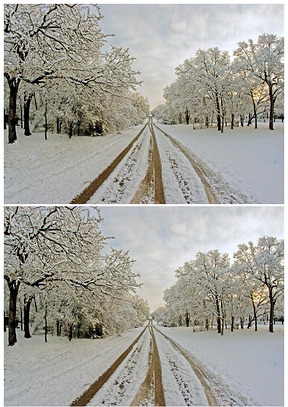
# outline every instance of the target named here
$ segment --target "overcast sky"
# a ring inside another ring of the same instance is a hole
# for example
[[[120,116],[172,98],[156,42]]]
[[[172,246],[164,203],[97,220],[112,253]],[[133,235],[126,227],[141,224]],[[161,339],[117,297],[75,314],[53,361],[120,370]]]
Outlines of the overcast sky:
[[[229,51],[231,56],[239,41],[247,40],[251,38],[256,41],[260,33],[272,33],[278,36],[284,36],[284,5],[278,4],[180,4],[100,4],[101,11],[104,17],[101,23],[102,29],[105,34],[116,34],[108,41],[114,45],[129,48],[131,56],[138,58],[134,63],[133,69],[141,71],[140,80],[144,82],[138,90],[143,96],[148,97],[149,102],[152,109],[160,103],[163,103],[163,89],[175,80],[175,68],[187,58],[194,57],[197,50],[215,47]]]
[[[176,281],[174,271],[186,261],[193,259],[198,251],[205,251],[217,249],[222,253],[228,253],[232,258],[238,244],[246,243],[250,240],[257,244],[258,238],[264,235],[274,236],[278,238],[284,238],[284,230],[283,208],[276,206],[168,206],[104,206],[100,208],[101,214],[104,219],[102,229],[104,236],[112,236],[116,237],[111,242],[112,247],[118,249],[129,250],[131,257],[136,260],[133,271],[142,275],[139,281],[144,284],[139,294],[148,301],[152,312],[163,303],[163,290],[169,287]]]

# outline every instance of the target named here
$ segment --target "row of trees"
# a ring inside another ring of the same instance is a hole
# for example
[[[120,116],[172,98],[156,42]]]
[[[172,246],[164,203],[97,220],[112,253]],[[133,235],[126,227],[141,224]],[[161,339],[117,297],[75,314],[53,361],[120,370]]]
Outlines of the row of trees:
[[[216,120],[218,130],[223,132],[225,122],[230,122],[232,130],[236,121],[243,126],[245,117],[248,117],[248,125],[254,120],[256,129],[258,115],[269,117],[269,129],[273,130],[275,107],[283,118],[284,106],[284,38],[271,34],[261,34],[256,43],[251,40],[238,43],[238,47],[234,52],[234,58],[232,62],[227,51],[221,51],[218,47],[205,50],[198,49],[195,57],[187,60],[176,68],[177,80],[165,88],[164,95],[167,104],[158,106],[152,113],[160,120],[166,123],[199,123],[203,126],[207,127]]]
[[[234,260],[232,264],[228,254],[222,254],[217,250],[212,250],[205,253],[199,251],[194,259],[187,262],[176,271],[177,282],[170,288],[165,291],[164,296],[166,306],[155,311],[153,316],[164,325],[173,326],[192,323],[208,329],[216,323],[218,333],[223,335],[224,327],[230,325],[232,332],[237,320],[242,329],[244,325],[247,320],[249,328],[253,322],[256,330],[259,317],[269,317],[269,331],[273,333],[273,323],[276,310],[279,318],[283,318],[284,288],[284,241],[273,237],[264,236],[258,239],[257,246],[251,242],[239,245],[238,250],[234,255]]]
[[[133,59],[127,49],[111,47],[110,51],[101,52],[108,36],[101,32],[100,23],[102,17],[99,6],[75,4],[6,4],[4,8],[4,61],[5,91],[5,123],[8,122],[9,132],[9,144],[17,140],[16,127],[20,119],[26,136],[31,135],[31,126],[45,128],[45,139],[48,129],[59,132],[66,131],[70,137],[74,134],[80,135],[101,133],[106,130],[118,130],[128,125],[137,124],[149,113],[148,101],[133,91],[140,82],[136,79],[139,72],[134,71],[132,67]]]
[[[26,339],[31,336],[30,330],[32,322],[33,330],[44,329],[46,342],[48,331],[55,332],[60,336],[63,331],[71,339],[73,335],[85,336],[109,334],[123,331],[141,324],[149,315],[149,308],[147,303],[134,293],[139,285],[136,280],[138,276],[131,270],[134,262],[127,252],[111,249],[109,253],[102,253],[108,239],[101,234],[100,226],[102,219],[99,210],[80,207],[5,207],[4,227],[5,295],[5,309],[8,313],[9,345],[14,345],[17,340],[16,327],[20,320]]]

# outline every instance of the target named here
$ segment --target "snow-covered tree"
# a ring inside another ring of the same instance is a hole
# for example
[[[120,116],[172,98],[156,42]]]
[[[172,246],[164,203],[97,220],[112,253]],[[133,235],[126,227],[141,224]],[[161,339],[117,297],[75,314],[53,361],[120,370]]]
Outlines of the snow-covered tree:
[[[238,246],[238,251],[234,254],[237,264],[244,272],[250,274],[258,282],[265,287],[267,293],[266,294],[270,306],[269,317],[269,331],[273,332],[274,311],[277,300],[283,295],[284,287],[284,241],[274,237],[264,236],[260,238],[259,237],[257,245],[254,245],[252,241],[247,244],[242,244]]]
[[[238,43],[238,48],[234,53],[240,69],[246,71],[250,77],[258,80],[267,87],[267,94],[270,102],[269,123],[269,129],[273,131],[274,113],[274,109],[277,98],[284,90],[284,38],[282,37],[278,38],[277,35],[264,33],[258,37],[257,44],[250,38],[247,43],[245,41]]]
[[[121,303],[126,302],[139,285],[136,281],[138,275],[132,272],[132,268],[134,261],[130,258],[129,253],[113,249],[103,256],[102,251],[107,240],[102,234],[100,229],[101,217],[99,211],[92,215],[89,208],[72,207],[5,207],[4,229],[5,269],[4,275],[9,291],[9,345],[13,345],[16,341],[16,312],[17,300],[20,288],[26,311],[25,319],[29,325],[29,312],[32,299],[37,292],[45,292],[45,301],[49,309],[49,298],[55,298],[52,301],[58,309],[63,306],[70,308],[71,316],[69,322],[74,315],[76,319],[80,309],[82,313],[89,305],[83,305],[82,301],[77,305],[78,300],[74,300],[75,306],[70,306],[64,302],[60,294],[65,297],[65,288],[70,298],[79,297],[89,296],[89,304],[94,302],[96,307],[112,296]]]

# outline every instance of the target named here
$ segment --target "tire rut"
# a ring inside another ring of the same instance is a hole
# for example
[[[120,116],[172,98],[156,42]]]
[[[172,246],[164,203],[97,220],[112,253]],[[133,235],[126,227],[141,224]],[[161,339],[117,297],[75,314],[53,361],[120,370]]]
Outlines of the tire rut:
[[[200,382],[204,390],[208,403],[209,406],[218,406],[219,404],[217,400],[216,396],[213,391],[208,384],[207,379],[207,372],[204,372],[204,369],[199,367],[199,365],[193,360],[191,356],[183,347],[156,328],[154,329],[161,334],[166,340],[170,342],[175,349],[183,355],[188,362],[189,363]]]
[[[111,174],[132,148],[135,143],[139,138],[147,126],[147,122],[137,135],[128,145],[113,161],[109,166],[90,183],[86,188],[71,201],[71,204],[86,204],[89,200],[106,180]]]
[[[222,180],[206,165],[193,153],[186,147],[173,137],[165,132],[159,127],[153,123],[153,125],[169,139],[185,156],[189,161],[200,180],[203,185],[209,204],[236,203],[248,203],[248,198],[242,194],[240,195],[241,201],[239,201],[239,197],[235,196],[235,192]]]
[[[115,371],[121,364],[131,351],[138,342],[146,330],[147,326],[144,329],[132,343],[118,358],[92,385],[80,396],[74,400],[71,404],[71,406],[86,406],[95,395],[108,380],[112,375]]]
[[[146,203],[145,200],[150,198],[156,204],[166,204],[163,182],[162,175],[162,167],[160,155],[156,140],[155,133],[153,127],[153,123],[150,118],[148,124],[152,137],[152,146],[150,146],[149,155],[149,164],[147,172],[131,202],[131,204]]]

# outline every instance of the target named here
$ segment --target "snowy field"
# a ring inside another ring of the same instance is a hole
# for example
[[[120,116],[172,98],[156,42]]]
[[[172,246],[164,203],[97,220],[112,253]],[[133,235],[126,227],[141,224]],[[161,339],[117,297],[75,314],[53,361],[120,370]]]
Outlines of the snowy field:
[[[18,127],[18,139],[15,144],[9,145],[5,133],[4,162],[4,172],[5,204],[59,204],[68,203],[108,166],[113,159],[130,143],[142,126],[140,125],[118,134],[113,134],[102,137],[74,137],[70,141],[66,135],[49,134],[46,142],[42,133],[36,133],[29,137],[24,137]],[[280,123],[275,123],[275,131],[267,130],[267,123],[260,123],[257,131],[252,127],[236,128],[232,130],[227,127],[222,135],[214,129],[193,130],[192,126],[183,125],[167,126],[158,124],[162,129],[186,146],[195,154],[220,178],[228,184],[241,195],[246,195],[248,203],[271,204],[282,204],[284,199],[284,125]],[[173,203],[180,203],[177,197],[170,197]],[[169,178],[165,181],[165,171],[163,171],[163,182],[170,182]]]
[[[8,348],[5,337],[5,405],[69,405],[78,396],[83,393],[96,378],[101,375],[138,335],[141,327],[125,334],[100,340],[73,340],[69,342],[67,338],[50,337],[45,345],[43,336],[37,335],[26,341],[19,332],[17,345]],[[257,406],[276,406],[283,405],[284,367],[284,331],[282,326],[276,326],[275,334],[269,334],[266,326],[260,328],[257,333],[251,330],[237,330],[232,333],[227,330],[222,337],[215,332],[193,332],[193,328],[180,327],[168,328],[156,327],[173,339],[190,352],[215,378],[215,392],[221,400],[221,391],[232,394],[235,405],[239,404],[243,405],[243,400],[247,401],[246,405]],[[127,380],[119,390],[119,394],[115,396],[120,405],[133,396],[133,391],[137,391],[140,370],[145,370],[149,337],[147,330],[138,352],[137,363],[130,358],[129,376],[123,371]],[[163,347],[163,338],[157,333],[156,338],[161,358],[163,383],[167,387],[165,396],[167,405],[171,405],[177,390],[168,386],[171,381],[169,365],[165,358],[173,357],[174,363],[185,372],[185,360],[171,348]],[[105,389],[103,394],[99,393],[94,402],[106,397],[106,406],[114,390],[110,387]],[[130,390],[124,398],[120,394],[130,386]],[[204,397],[199,387],[198,391],[198,400]],[[136,385],[131,387],[131,382]],[[112,382],[116,383],[112,376]]]
[[[235,400],[245,398],[251,406],[280,406],[284,405],[284,330],[282,326],[276,326],[274,334],[268,333],[268,326],[260,326],[258,332],[254,332],[252,329],[236,330],[232,333],[227,329],[222,336],[213,331],[193,332],[193,327],[188,327],[165,328],[156,325],[159,330],[176,341],[191,353],[204,366],[213,374],[217,377],[224,387],[230,388],[235,395]]]
[[[236,127],[232,130],[228,127],[224,129],[224,133],[222,134],[214,129],[193,129],[193,125],[165,125],[158,123],[156,124],[167,133],[177,139],[194,153],[210,168],[221,176],[223,180],[230,184],[235,190],[240,192],[249,198],[249,203],[270,204],[280,204],[284,202],[284,127],[283,123],[277,122],[273,131],[269,130],[267,123],[258,123],[258,129],[246,126],[242,128]]]
[[[70,405],[74,399],[82,394],[90,384],[106,370],[134,340],[143,329],[139,328],[128,333],[99,340],[76,339],[69,342],[67,338],[49,337],[46,344],[43,335],[36,335],[28,340],[23,338],[23,333],[18,332],[18,342],[12,347],[7,347],[7,335],[5,335],[4,352],[5,365],[4,370],[4,387],[5,405],[30,406],[47,406]]]

